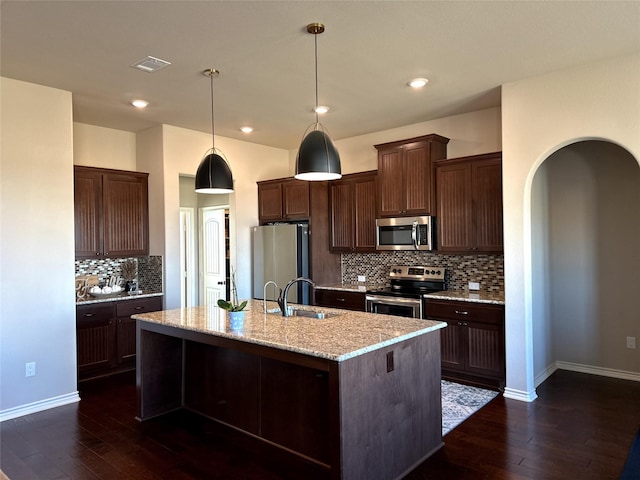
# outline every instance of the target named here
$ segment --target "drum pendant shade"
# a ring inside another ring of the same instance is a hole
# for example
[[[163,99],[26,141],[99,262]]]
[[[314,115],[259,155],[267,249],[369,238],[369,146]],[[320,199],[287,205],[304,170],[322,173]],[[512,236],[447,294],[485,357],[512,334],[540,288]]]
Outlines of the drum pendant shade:
[[[211,153],[206,154],[198,167],[195,180],[195,189],[196,193],[215,194],[233,193],[233,179],[231,170],[224,158],[220,155],[210,150]]]
[[[219,71],[215,69],[207,69],[202,73],[210,78],[211,90],[211,114],[212,136],[212,148],[208,150],[201,162],[197,170],[195,181],[195,190],[197,193],[212,194],[221,194],[233,192],[233,179],[231,170],[227,162],[224,157],[217,153],[219,150],[215,148],[214,107],[214,102],[213,79],[219,75]]]
[[[309,127],[300,145],[296,159],[295,178],[308,181],[316,181],[333,180],[341,178],[341,167],[339,154],[333,142],[318,120],[318,77],[317,44],[317,35],[325,31],[325,25],[318,23],[307,24],[307,32],[314,35],[315,63],[315,101],[316,123]]]
[[[296,161],[296,173],[295,178],[309,181],[332,180],[341,178],[341,167],[339,154],[330,137],[323,130],[313,130],[306,135],[300,146]]]

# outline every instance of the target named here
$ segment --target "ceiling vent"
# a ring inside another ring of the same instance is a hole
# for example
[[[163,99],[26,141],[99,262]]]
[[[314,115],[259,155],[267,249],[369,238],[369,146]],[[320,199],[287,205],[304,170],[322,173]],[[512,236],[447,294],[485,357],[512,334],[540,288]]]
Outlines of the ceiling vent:
[[[148,56],[129,66],[151,74],[172,64],[167,61],[152,56]]]

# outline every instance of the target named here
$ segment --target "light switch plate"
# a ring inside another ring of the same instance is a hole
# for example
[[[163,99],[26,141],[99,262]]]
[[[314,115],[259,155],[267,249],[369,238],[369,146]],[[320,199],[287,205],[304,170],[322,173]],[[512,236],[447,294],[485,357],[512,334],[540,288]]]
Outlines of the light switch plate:
[[[480,290],[480,283],[478,282],[469,282],[468,285],[469,290],[476,290],[474,291]]]
[[[358,278],[358,282],[366,282],[366,276],[364,275],[358,275],[357,280]]]

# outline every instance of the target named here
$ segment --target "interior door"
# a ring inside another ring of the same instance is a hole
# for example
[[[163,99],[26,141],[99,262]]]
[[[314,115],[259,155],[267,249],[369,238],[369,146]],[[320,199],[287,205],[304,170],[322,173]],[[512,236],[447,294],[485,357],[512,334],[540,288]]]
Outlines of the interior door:
[[[225,214],[224,208],[215,208],[201,208],[201,253],[200,257],[201,261],[200,270],[201,274],[200,305],[216,305],[219,298],[226,299],[225,231]]]

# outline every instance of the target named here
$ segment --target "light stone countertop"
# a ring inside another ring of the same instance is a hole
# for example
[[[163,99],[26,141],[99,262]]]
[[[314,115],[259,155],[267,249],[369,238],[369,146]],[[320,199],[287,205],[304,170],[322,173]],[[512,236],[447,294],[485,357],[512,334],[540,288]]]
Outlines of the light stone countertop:
[[[489,292],[483,291],[473,292],[458,290],[444,290],[444,291],[425,294],[424,298],[465,301],[467,302],[486,303],[504,305],[504,292]],[[316,285],[315,289],[325,289],[358,292],[365,292],[368,290],[373,290],[385,287],[384,285],[356,283],[350,284],[337,283],[331,284]]]
[[[156,293],[148,293],[134,294],[130,295],[126,292],[122,292],[117,294],[100,297],[94,297],[89,294],[85,297],[81,299],[76,299],[76,305],[81,305],[98,303],[107,302],[127,300],[134,300],[138,298],[145,298],[149,297],[162,296],[163,294],[162,292]]]
[[[332,284],[328,284],[316,285],[314,288],[317,290],[333,290],[355,292],[360,292],[365,293],[369,290],[374,289],[381,288],[385,285],[370,284],[366,283],[334,283]]]
[[[431,299],[454,300],[467,302],[484,303],[501,305],[505,305],[504,292],[487,292],[479,291],[475,292],[463,291],[452,291],[446,290],[444,291],[431,293],[423,295],[425,299]]]
[[[261,300],[249,300],[245,313],[243,325],[238,328],[231,328],[228,313],[214,305],[161,311],[132,315],[134,319],[241,341],[341,362],[350,358],[446,327],[445,322],[407,318],[394,316],[310,306],[300,306],[300,308],[340,313],[339,316],[322,319],[299,317],[284,317],[279,314],[263,312],[263,304]],[[276,302],[266,302],[269,310],[277,308]]]

